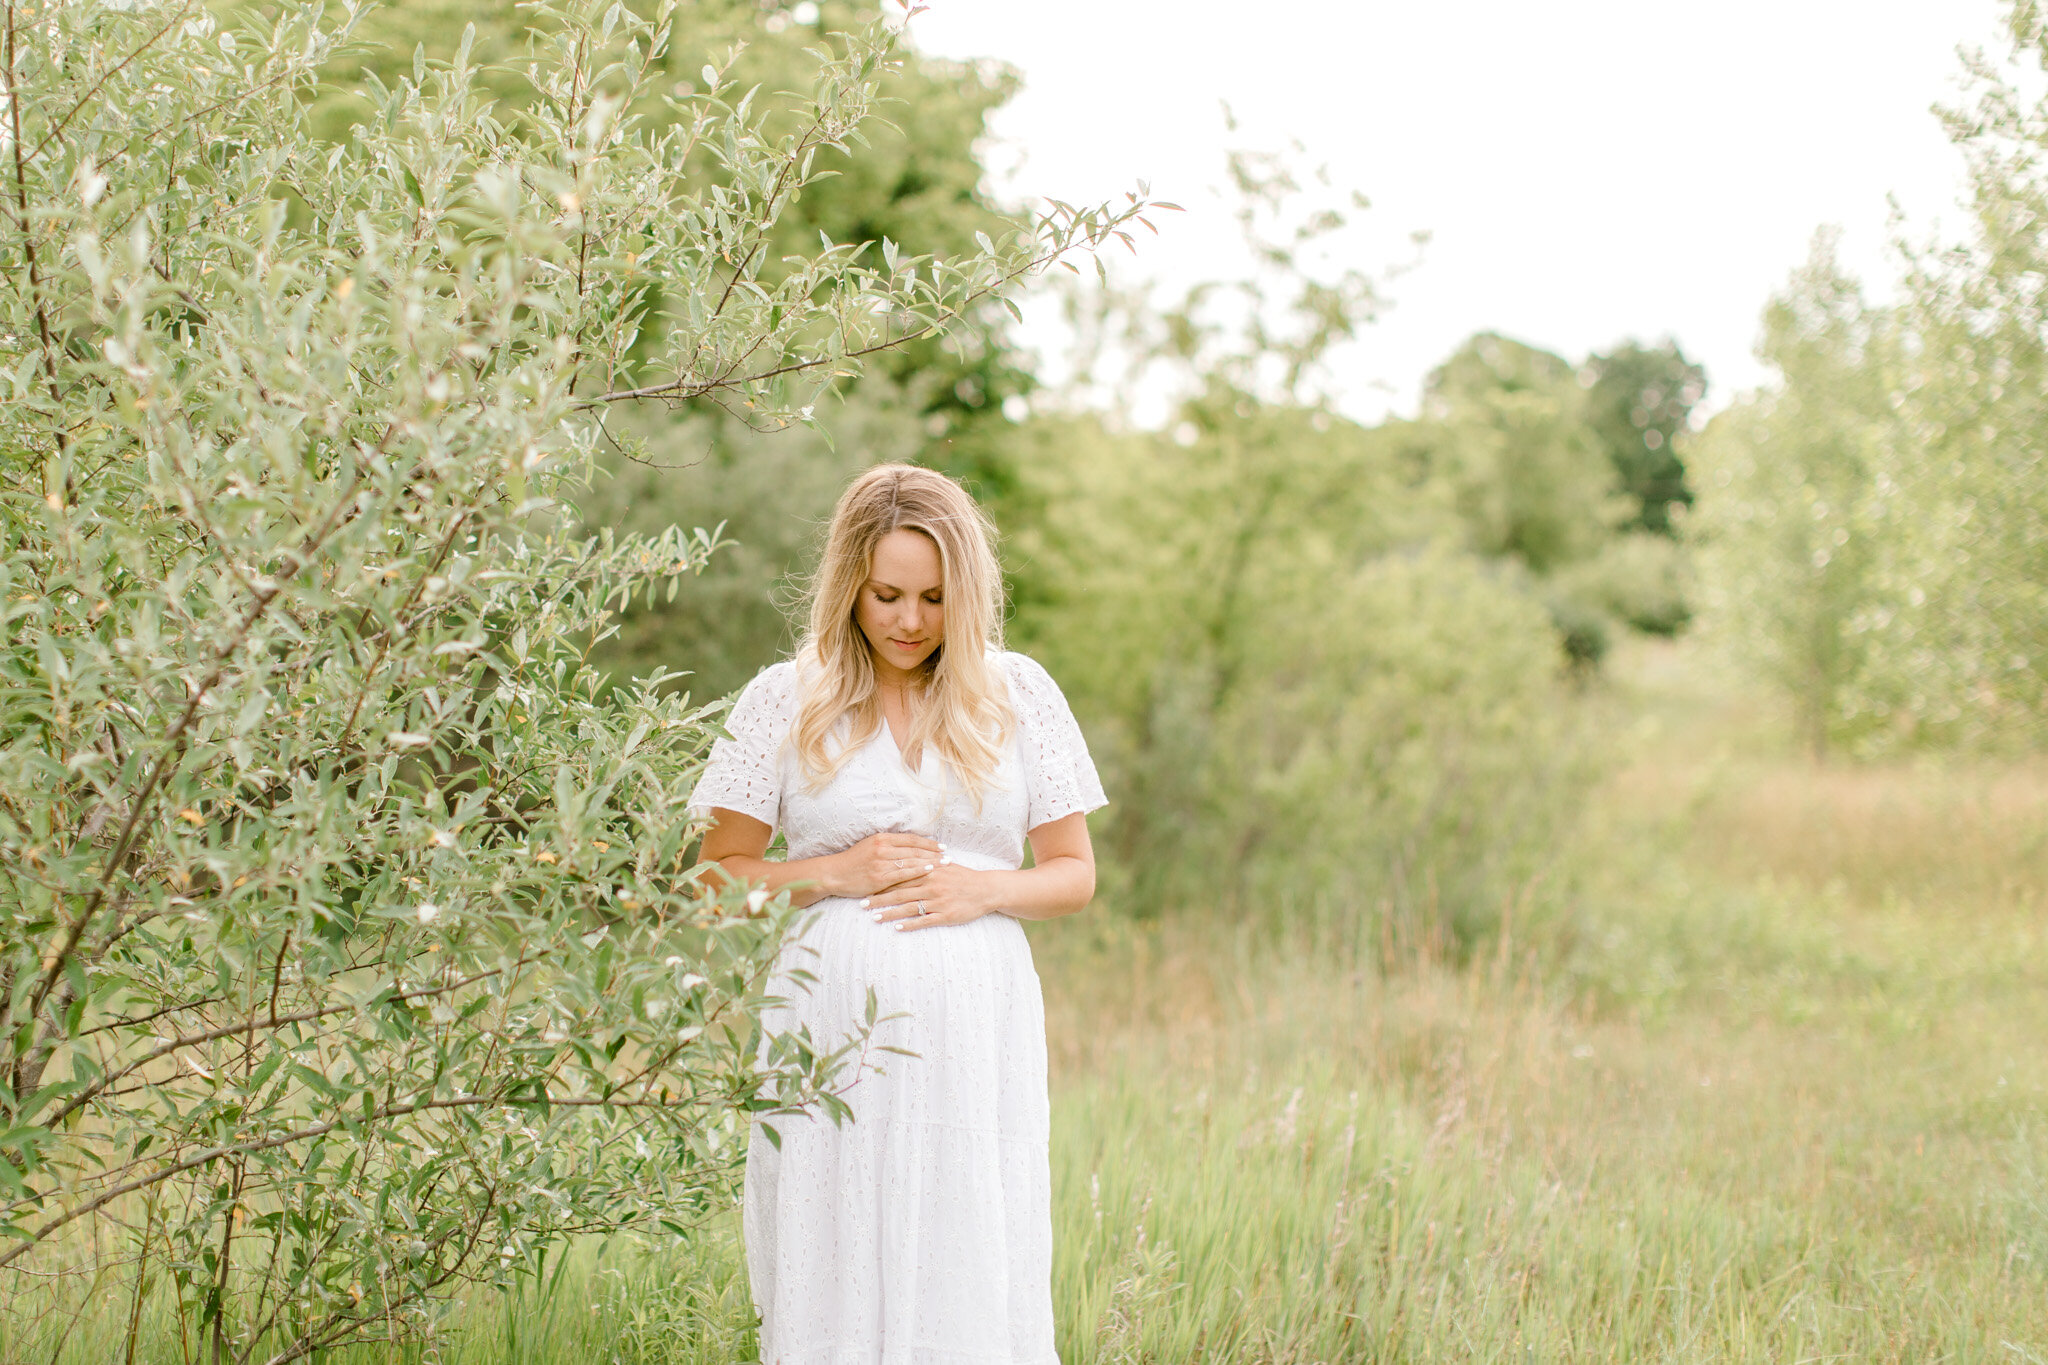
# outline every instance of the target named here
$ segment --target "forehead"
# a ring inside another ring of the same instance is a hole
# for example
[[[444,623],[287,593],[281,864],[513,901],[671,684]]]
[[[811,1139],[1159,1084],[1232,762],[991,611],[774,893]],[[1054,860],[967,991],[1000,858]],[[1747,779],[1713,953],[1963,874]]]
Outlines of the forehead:
[[[942,585],[942,564],[937,545],[923,532],[900,528],[887,533],[876,545],[870,568],[870,576],[875,581],[906,590],[921,591]]]

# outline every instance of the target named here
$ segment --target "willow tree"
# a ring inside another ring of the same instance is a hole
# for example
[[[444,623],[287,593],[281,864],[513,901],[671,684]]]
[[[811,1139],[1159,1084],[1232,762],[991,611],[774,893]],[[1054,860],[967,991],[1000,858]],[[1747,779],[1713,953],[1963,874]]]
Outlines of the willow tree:
[[[214,1361],[288,1361],[353,1339],[422,1333],[462,1281],[517,1276],[574,1232],[694,1221],[726,1194],[750,1114],[837,1103],[863,1058],[760,1032],[761,990],[787,908],[698,880],[684,802],[718,712],[651,679],[607,694],[585,657],[626,601],[676,589],[717,547],[715,531],[586,536],[556,509],[607,441],[606,414],[634,402],[719,407],[768,430],[809,422],[822,394],[872,358],[931,337],[1035,267],[1100,242],[1143,206],[1049,212],[950,261],[830,239],[770,262],[779,221],[836,152],[856,157],[896,40],[884,26],[828,37],[808,96],[767,107],[715,62],[679,83],[663,67],[672,16],[577,0],[533,5],[525,54],[493,74],[459,52],[372,87],[346,138],[319,137],[309,114],[356,18],[354,8],[286,2],[224,26],[197,0],[20,0],[6,4],[0,118],[0,618],[0,1262],[10,1355],[69,1329],[55,1306],[86,1301],[126,1338],[79,1349],[131,1358],[162,1313]],[[521,81],[516,110],[488,93]]]

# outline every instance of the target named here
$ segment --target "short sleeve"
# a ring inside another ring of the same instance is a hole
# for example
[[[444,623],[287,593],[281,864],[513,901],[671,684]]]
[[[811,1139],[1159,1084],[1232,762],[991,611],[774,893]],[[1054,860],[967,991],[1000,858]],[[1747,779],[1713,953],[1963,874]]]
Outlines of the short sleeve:
[[[1011,653],[1004,655],[1018,725],[1027,796],[1027,831],[1074,813],[1091,811],[1108,803],[1083,735],[1060,689],[1042,666],[1023,654]]]
[[[717,740],[687,804],[691,815],[703,817],[716,807],[749,815],[774,827],[780,823],[782,749],[794,719],[798,699],[795,663],[785,661],[762,671],[740,692],[725,720],[726,736]]]

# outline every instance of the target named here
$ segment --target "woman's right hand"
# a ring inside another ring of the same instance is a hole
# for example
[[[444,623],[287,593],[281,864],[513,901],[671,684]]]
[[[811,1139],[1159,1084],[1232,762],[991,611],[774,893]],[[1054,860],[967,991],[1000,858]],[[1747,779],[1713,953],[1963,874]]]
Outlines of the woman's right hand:
[[[928,838],[912,833],[882,832],[866,838],[833,857],[833,875],[823,880],[827,894],[840,897],[859,898],[871,896],[922,875],[941,860],[943,846]]]

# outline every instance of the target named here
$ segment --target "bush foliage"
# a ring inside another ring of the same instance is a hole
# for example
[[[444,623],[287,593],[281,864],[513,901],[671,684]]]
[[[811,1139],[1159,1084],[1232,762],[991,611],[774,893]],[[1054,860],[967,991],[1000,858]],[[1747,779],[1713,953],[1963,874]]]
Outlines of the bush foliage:
[[[857,154],[895,48],[880,25],[825,40],[803,96],[762,104],[717,66],[672,70],[672,6],[536,5],[520,59],[486,74],[466,38],[452,56],[364,86],[362,115],[339,137],[314,125],[355,15],[299,3],[229,25],[195,6],[81,2],[8,9],[0,381],[0,614],[0,1261],[10,1281],[9,1356],[76,1271],[142,1309],[153,1284],[172,1288],[182,1335],[220,1361],[289,1361],[358,1337],[421,1333],[456,1285],[531,1272],[566,1235],[631,1225],[683,1228],[726,1196],[750,1115],[837,1100],[861,1059],[758,1030],[763,980],[788,912],[693,878],[685,799],[717,712],[652,679],[606,692],[587,655],[629,601],[676,590],[717,548],[715,532],[579,533],[556,510],[608,444],[606,413],[645,400],[734,413],[764,431],[803,425],[831,386],[895,347],[936,337],[1020,276],[1139,213],[1055,209],[951,260],[831,239],[768,256],[782,214],[831,158]]]

